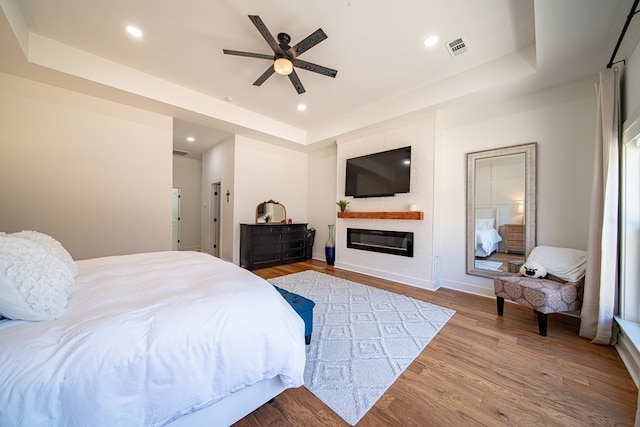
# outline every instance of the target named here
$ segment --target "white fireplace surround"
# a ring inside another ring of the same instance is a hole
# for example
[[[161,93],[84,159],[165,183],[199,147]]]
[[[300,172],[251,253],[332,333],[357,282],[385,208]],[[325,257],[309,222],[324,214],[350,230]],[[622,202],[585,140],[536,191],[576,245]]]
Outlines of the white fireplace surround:
[[[439,240],[433,231],[437,227],[435,214],[441,204],[435,183],[439,165],[435,164],[437,116],[435,112],[416,116],[399,123],[362,132],[337,141],[337,163],[336,200],[346,200],[350,202],[349,207],[352,212],[396,212],[409,211],[413,204],[418,211],[424,212],[424,218],[419,220],[371,218],[336,218],[335,228],[336,256],[335,266],[341,268],[435,291],[440,285],[439,269]],[[353,198],[344,196],[346,159],[400,147],[412,146],[410,192],[389,197]],[[413,257],[392,255],[387,253],[367,251],[347,247],[347,228],[389,231],[401,231],[413,233]]]

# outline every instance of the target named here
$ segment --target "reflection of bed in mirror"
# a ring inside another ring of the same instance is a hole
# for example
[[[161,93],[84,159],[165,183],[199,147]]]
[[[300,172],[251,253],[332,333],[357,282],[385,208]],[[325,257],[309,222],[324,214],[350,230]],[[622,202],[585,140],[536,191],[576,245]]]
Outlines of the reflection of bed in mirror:
[[[476,208],[475,229],[475,256],[484,258],[490,255],[494,252],[498,250],[498,244],[503,240],[497,230],[500,224],[499,211],[493,208]]]

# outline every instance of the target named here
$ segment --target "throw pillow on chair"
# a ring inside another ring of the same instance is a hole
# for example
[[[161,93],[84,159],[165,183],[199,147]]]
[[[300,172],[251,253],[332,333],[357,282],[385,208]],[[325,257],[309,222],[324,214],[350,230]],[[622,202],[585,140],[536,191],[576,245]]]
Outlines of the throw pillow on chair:
[[[547,271],[545,267],[538,263],[534,261],[528,261],[520,267],[519,273],[523,276],[535,278],[543,278],[547,275]]]

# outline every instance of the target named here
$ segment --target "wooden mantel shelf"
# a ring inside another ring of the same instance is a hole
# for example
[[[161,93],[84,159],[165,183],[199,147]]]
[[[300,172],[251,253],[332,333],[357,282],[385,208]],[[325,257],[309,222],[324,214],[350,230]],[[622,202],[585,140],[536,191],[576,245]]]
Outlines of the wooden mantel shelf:
[[[338,212],[337,214],[338,218],[342,218],[363,219],[393,219],[416,220],[424,220],[424,213],[420,211],[403,211],[401,212]]]

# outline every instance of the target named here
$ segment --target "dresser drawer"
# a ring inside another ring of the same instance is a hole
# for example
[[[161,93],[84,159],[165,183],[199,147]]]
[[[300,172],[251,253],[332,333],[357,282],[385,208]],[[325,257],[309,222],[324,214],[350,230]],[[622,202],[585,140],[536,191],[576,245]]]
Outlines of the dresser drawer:
[[[294,249],[299,248],[304,248],[305,244],[304,240],[300,240],[298,241],[286,241],[282,243],[282,250]]]
[[[282,231],[280,230],[282,229],[267,225],[257,225],[259,226],[252,227],[251,232],[254,236],[263,235],[268,235],[276,233],[278,234]]]
[[[255,257],[255,255],[266,254],[277,253],[281,252],[281,245],[279,244],[271,244],[269,245],[253,246],[251,252]]]
[[[283,242],[290,241],[303,241],[306,237],[306,232],[290,232],[288,233],[284,233],[281,235],[282,239]]]
[[[299,232],[305,233],[307,228],[307,224],[292,224],[290,225],[282,226],[281,229],[280,229],[282,233]]]
[[[252,241],[253,246],[270,245],[275,244],[279,244],[281,240],[281,234],[268,234],[262,235],[258,234],[258,235],[253,236]]]
[[[275,253],[263,253],[257,254],[252,257],[253,264],[256,265],[264,263],[270,263],[281,260],[281,254],[279,251]]]
[[[282,259],[285,260],[304,259],[305,253],[305,252],[304,248],[298,248],[300,249],[295,249],[283,251],[282,255]]]
[[[508,250],[517,251],[523,251],[524,249],[524,242],[522,241],[509,241],[506,246],[507,251]]]

